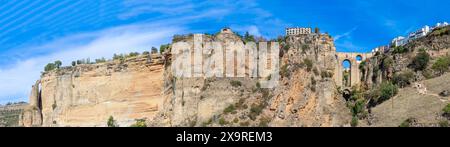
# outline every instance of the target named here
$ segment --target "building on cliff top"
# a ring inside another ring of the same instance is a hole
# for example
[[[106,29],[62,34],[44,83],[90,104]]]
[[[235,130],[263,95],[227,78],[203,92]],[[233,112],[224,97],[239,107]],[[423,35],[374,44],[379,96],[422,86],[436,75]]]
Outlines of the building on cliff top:
[[[310,34],[312,33],[312,29],[308,27],[306,28],[299,27],[295,27],[293,28],[286,28],[286,36],[299,35],[303,35]]]

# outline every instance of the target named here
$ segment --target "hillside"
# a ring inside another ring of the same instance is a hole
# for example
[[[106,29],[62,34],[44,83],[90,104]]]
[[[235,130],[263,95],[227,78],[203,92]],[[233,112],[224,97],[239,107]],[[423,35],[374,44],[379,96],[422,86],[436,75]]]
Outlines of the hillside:
[[[427,80],[421,81],[421,85],[427,89],[427,93],[422,93],[417,88],[413,87],[409,87],[401,89],[397,95],[393,98],[373,108],[372,109],[373,119],[371,122],[372,126],[385,127],[396,127],[409,118],[413,118],[417,121],[418,125],[429,126],[439,126],[439,122],[443,120],[442,116],[442,110],[446,105],[450,103],[450,97],[445,97],[439,96],[439,93],[445,90],[450,90],[450,73],[448,73],[439,77]]]

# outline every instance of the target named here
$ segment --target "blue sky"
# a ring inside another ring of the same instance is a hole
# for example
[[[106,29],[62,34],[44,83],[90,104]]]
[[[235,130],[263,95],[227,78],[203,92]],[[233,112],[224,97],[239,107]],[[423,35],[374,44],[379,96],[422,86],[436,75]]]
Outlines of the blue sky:
[[[447,8],[450,4],[449,0],[429,0],[425,1],[413,0],[396,1],[392,0],[334,0],[262,0],[258,1],[254,0],[239,1],[233,0],[202,1],[198,0],[69,0],[0,0],[0,103],[11,101],[27,101],[31,85],[38,79],[42,70],[46,63],[61,59],[66,66],[73,60],[84,58],[110,57],[115,53],[123,53],[148,50],[153,46],[168,43],[174,34],[197,33],[214,33],[223,27],[228,26],[242,34],[246,31],[258,36],[273,38],[284,33],[284,28],[295,26],[318,27],[324,32],[328,32],[335,38],[338,51],[348,51],[367,52],[377,46],[386,44],[393,38],[399,35],[404,35],[424,25],[432,25],[438,22],[450,20],[450,16]]]

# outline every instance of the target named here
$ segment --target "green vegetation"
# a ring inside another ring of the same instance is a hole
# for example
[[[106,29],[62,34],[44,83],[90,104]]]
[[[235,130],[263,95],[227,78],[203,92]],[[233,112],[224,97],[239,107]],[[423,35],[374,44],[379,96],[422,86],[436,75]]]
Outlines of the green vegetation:
[[[95,63],[103,63],[107,61],[103,56],[102,58],[96,59],[95,58]]]
[[[158,49],[156,47],[152,47],[151,49],[151,53],[154,54],[158,53]]]
[[[385,82],[380,85],[380,89],[379,89],[381,93],[381,94],[378,100],[376,101],[379,103],[383,102],[389,99],[394,96],[398,93],[398,87],[393,84],[389,82]]]
[[[261,127],[268,127],[268,125],[270,122],[271,121],[270,118],[266,117],[261,117],[259,121],[259,122],[258,126]]]
[[[229,83],[234,87],[238,87],[242,86],[242,83],[239,81],[234,80]]]
[[[399,127],[411,127],[412,123],[416,120],[413,118],[409,118],[407,119],[400,124]]]
[[[435,71],[436,71],[441,75],[447,71],[448,71],[450,64],[450,56],[443,56],[445,57],[441,57],[436,60],[436,62],[432,65],[432,69]]]
[[[382,69],[380,70],[385,71],[386,71],[393,66],[394,61],[393,60],[391,57],[385,57],[382,62],[382,67],[381,65]]]
[[[233,123],[238,123],[239,121],[239,119],[238,118],[234,118],[233,121]]]
[[[236,111],[236,109],[235,105],[232,104],[230,105],[226,108],[224,109],[223,113],[226,114],[231,113],[235,111]]]
[[[442,120],[440,121],[439,122],[439,126],[442,127],[449,127],[449,122],[446,120]]]
[[[244,41],[245,43],[252,42],[256,42],[255,37],[254,36],[249,34],[249,32],[246,32],[244,36]]]
[[[169,49],[170,45],[171,44],[164,44],[160,46],[160,50],[159,50],[161,54],[165,52],[165,51]]]
[[[313,67],[313,72],[316,76],[319,75],[319,71],[316,66],[314,69]]]
[[[329,78],[333,77],[333,72],[325,71],[321,71],[321,77],[324,78]]]
[[[311,71],[311,70],[313,66],[313,62],[309,59],[304,59],[303,62],[306,66],[308,68],[306,68],[308,72]]]
[[[398,92],[398,87],[390,82],[383,82],[381,85],[376,88],[373,89],[365,94],[365,97],[369,100],[370,100],[369,106],[372,107],[373,107],[391,98],[397,94]]]
[[[146,120],[144,119],[138,119],[134,120],[137,121],[129,127],[147,127],[146,122]]]
[[[290,73],[288,71],[288,65],[286,64],[282,66],[280,70],[280,75],[283,77],[289,77]]]
[[[392,80],[393,82],[393,83],[402,88],[410,84],[412,79],[414,78],[414,73],[411,71],[404,71],[406,72],[395,73]]]
[[[61,67],[62,63],[60,60],[58,60],[53,63],[48,63],[44,68],[44,70],[45,72],[50,71],[55,69],[59,69]]]
[[[423,49],[421,49],[417,55],[416,55],[411,64],[411,67],[416,71],[423,71],[427,66],[430,59],[430,55]]]
[[[238,124],[242,127],[247,127],[251,124],[247,121],[243,122],[241,122]]]
[[[116,121],[117,120],[114,120],[113,116],[110,116],[107,121],[107,126],[110,127],[119,127],[119,126]]]
[[[441,27],[443,28],[438,28],[434,30],[434,31],[430,34],[434,36],[438,36],[449,35],[450,33],[450,27]]]
[[[443,116],[450,118],[450,103],[448,104],[444,107],[442,111],[443,111]]]
[[[394,54],[400,54],[408,52],[408,50],[402,46],[398,46],[394,48],[393,51]]]
[[[355,117],[352,117],[351,123],[350,123],[352,127],[356,127],[358,124],[358,118],[354,116]]]
[[[302,53],[304,53],[308,50],[309,46],[305,44],[303,44],[301,48],[302,49]]]
[[[222,127],[223,126],[229,123],[230,122],[226,121],[224,117],[222,117],[219,119],[219,123]]]
[[[261,114],[263,109],[264,109],[265,105],[263,104],[252,104],[250,110],[250,114],[249,112],[248,117],[252,120],[256,120],[256,117]]]

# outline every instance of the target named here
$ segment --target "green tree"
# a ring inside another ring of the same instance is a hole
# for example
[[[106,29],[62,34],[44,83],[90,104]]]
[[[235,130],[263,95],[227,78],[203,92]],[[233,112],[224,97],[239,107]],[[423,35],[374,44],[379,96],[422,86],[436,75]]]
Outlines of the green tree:
[[[116,121],[117,120],[114,120],[113,116],[110,116],[107,121],[107,126],[110,127],[119,127]]]
[[[62,63],[60,60],[58,60],[54,62],[55,66],[55,68],[59,69],[61,67]]]
[[[308,73],[310,70],[311,72],[311,70],[313,66],[313,62],[309,59],[305,58],[307,59],[304,59],[304,64],[306,65]]]
[[[151,53],[154,54],[158,53],[158,49],[156,47],[152,47],[151,49]]]
[[[76,61],[72,61],[71,65],[74,66],[76,66]]]
[[[44,71],[47,71],[45,72],[53,70],[57,67],[56,66],[54,63],[49,63],[44,67]]]
[[[394,84],[398,85],[398,86],[403,88],[404,87],[407,85],[409,85],[411,80],[414,78],[414,73],[410,71],[407,71],[403,72],[394,74],[393,78],[392,80]]]
[[[129,127],[147,127],[146,120],[144,119],[136,119],[136,122]]]
[[[161,54],[163,53],[169,48],[170,44],[164,44],[160,46],[160,50],[159,50]]]
[[[376,101],[379,103],[383,102],[389,99],[394,96],[398,93],[398,88],[393,84],[389,82],[385,82],[380,85],[380,90],[381,94],[378,100]]]
[[[416,55],[411,64],[411,65],[415,71],[421,71],[425,69],[426,69],[427,66],[430,59],[430,55],[423,49],[421,49],[417,55]]]
[[[447,71],[448,71],[450,64],[450,57],[448,56],[444,56],[446,57],[442,57],[438,58],[436,62],[432,65],[432,69],[438,72],[440,75]]]
[[[244,42],[255,42],[255,37],[254,36],[249,34],[249,32],[246,32],[244,36]]]

